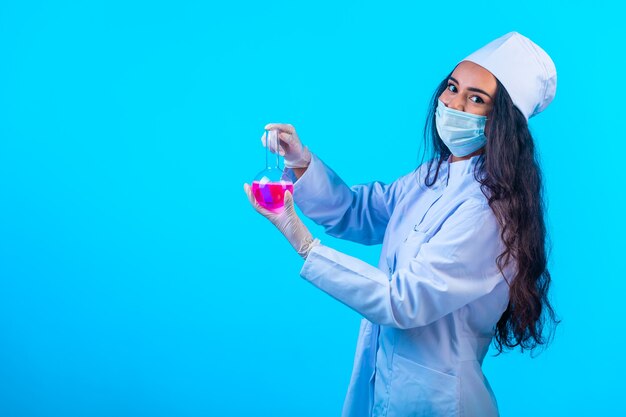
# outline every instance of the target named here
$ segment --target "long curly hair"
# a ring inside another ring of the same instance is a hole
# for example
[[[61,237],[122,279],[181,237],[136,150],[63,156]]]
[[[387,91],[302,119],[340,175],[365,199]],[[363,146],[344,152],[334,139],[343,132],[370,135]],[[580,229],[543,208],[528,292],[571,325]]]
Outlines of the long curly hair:
[[[547,266],[549,242],[544,219],[544,206],[542,176],[535,150],[534,141],[524,116],[514,104],[504,86],[498,81],[492,112],[488,115],[490,121],[485,133],[487,140],[485,150],[479,157],[474,174],[500,226],[502,240],[506,249],[496,259],[497,266],[509,284],[509,304],[496,325],[494,343],[499,355],[506,349],[512,349],[519,346],[522,352],[527,349],[533,351],[540,345],[546,345],[552,338],[553,330],[559,322],[548,298],[551,276]],[[429,187],[435,183],[442,163],[452,154],[438,134],[435,123],[437,100],[447,87],[451,72],[438,86],[431,100],[424,130],[425,143],[422,158],[430,153],[424,184]],[[504,269],[511,262],[515,265],[513,279],[505,276]]]

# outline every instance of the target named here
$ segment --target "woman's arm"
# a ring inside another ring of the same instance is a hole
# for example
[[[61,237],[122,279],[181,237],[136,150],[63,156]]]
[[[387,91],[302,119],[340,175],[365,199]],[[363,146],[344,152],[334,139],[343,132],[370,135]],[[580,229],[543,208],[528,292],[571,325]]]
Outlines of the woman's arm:
[[[294,185],[294,200],[302,212],[318,224],[323,226],[328,234],[332,236],[353,241],[364,244],[377,244],[382,242],[388,222],[405,184],[411,180],[417,181],[413,173],[387,184],[378,181],[349,187],[336,173],[322,162],[316,155],[312,155],[310,164],[306,169],[300,172],[300,176]]]
[[[303,145],[294,127],[289,124],[270,123],[264,127],[271,132],[268,144],[262,136],[263,145],[270,146],[273,152],[279,152],[284,155],[285,166],[295,180],[294,189],[294,200],[304,214],[325,228],[327,233],[333,236],[365,244],[376,244],[382,242],[385,230],[396,202],[401,181],[396,181],[389,185],[379,182],[349,187],[329,168]]]
[[[497,222],[488,206],[478,203],[464,203],[443,225],[439,232],[427,242],[422,244],[416,256],[406,266],[388,274],[373,266],[323,245],[319,245],[312,248],[301,271],[301,276],[330,295],[353,309],[374,323],[399,328],[413,328],[427,325],[479,298],[495,290],[505,280],[496,265],[496,258],[502,250]]]

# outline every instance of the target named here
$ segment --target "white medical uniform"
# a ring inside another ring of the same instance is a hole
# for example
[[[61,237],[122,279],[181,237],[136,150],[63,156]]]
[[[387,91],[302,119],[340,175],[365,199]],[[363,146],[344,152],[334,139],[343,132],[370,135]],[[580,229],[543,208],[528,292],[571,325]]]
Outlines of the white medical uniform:
[[[301,271],[302,277],[362,315],[353,371],[342,414],[347,417],[384,416],[474,416],[489,417],[498,415],[495,397],[480,367],[494,335],[494,328],[508,304],[508,285],[496,264],[496,259],[504,250],[497,221],[474,177],[474,168],[480,156],[452,163],[443,162],[435,185],[429,188],[424,185],[425,165],[389,184],[377,182],[349,187],[314,154],[308,169],[294,185],[294,200],[304,214],[325,228],[329,235],[369,245],[383,243],[378,268],[323,245],[313,247]],[[510,278],[512,267],[507,267],[504,272]]]

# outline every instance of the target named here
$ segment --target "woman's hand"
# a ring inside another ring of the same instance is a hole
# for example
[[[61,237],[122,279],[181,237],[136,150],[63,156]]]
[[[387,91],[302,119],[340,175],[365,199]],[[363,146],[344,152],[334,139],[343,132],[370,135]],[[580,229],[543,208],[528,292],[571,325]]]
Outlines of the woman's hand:
[[[259,205],[254,196],[247,182],[244,186],[244,190],[247,195],[251,205],[253,206],[255,210],[264,216],[274,224],[283,234],[298,253],[305,259],[313,247],[320,243],[319,239],[314,239],[308,229],[303,223],[295,211],[292,194],[288,191],[285,192],[284,201],[284,210],[279,213],[275,213],[266,209]]]
[[[270,123],[265,126],[266,130],[278,130],[279,148],[278,153],[284,157],[285,168],[307,168],[311,160],[311,154],[307,147],[303,146],[296,132],[294,127],[290,124]],[[270,142],[270,150],[276,154],[275,144]],[[266,146],[265,135],[263,135],[261,139],[263,146]]]

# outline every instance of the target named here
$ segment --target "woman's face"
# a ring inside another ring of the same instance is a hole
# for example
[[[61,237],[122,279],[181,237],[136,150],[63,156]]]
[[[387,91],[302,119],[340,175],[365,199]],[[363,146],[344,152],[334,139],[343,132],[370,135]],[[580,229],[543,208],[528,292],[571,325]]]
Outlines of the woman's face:
[[[447,87],[439,98],[446,106],[453,109],[470,113],[482,116],[487,116],[493,108],[495,95],[497,87],[496,79],[493,74],[484,68],[470,61],[461,61],[457,66],[449,78]]]

